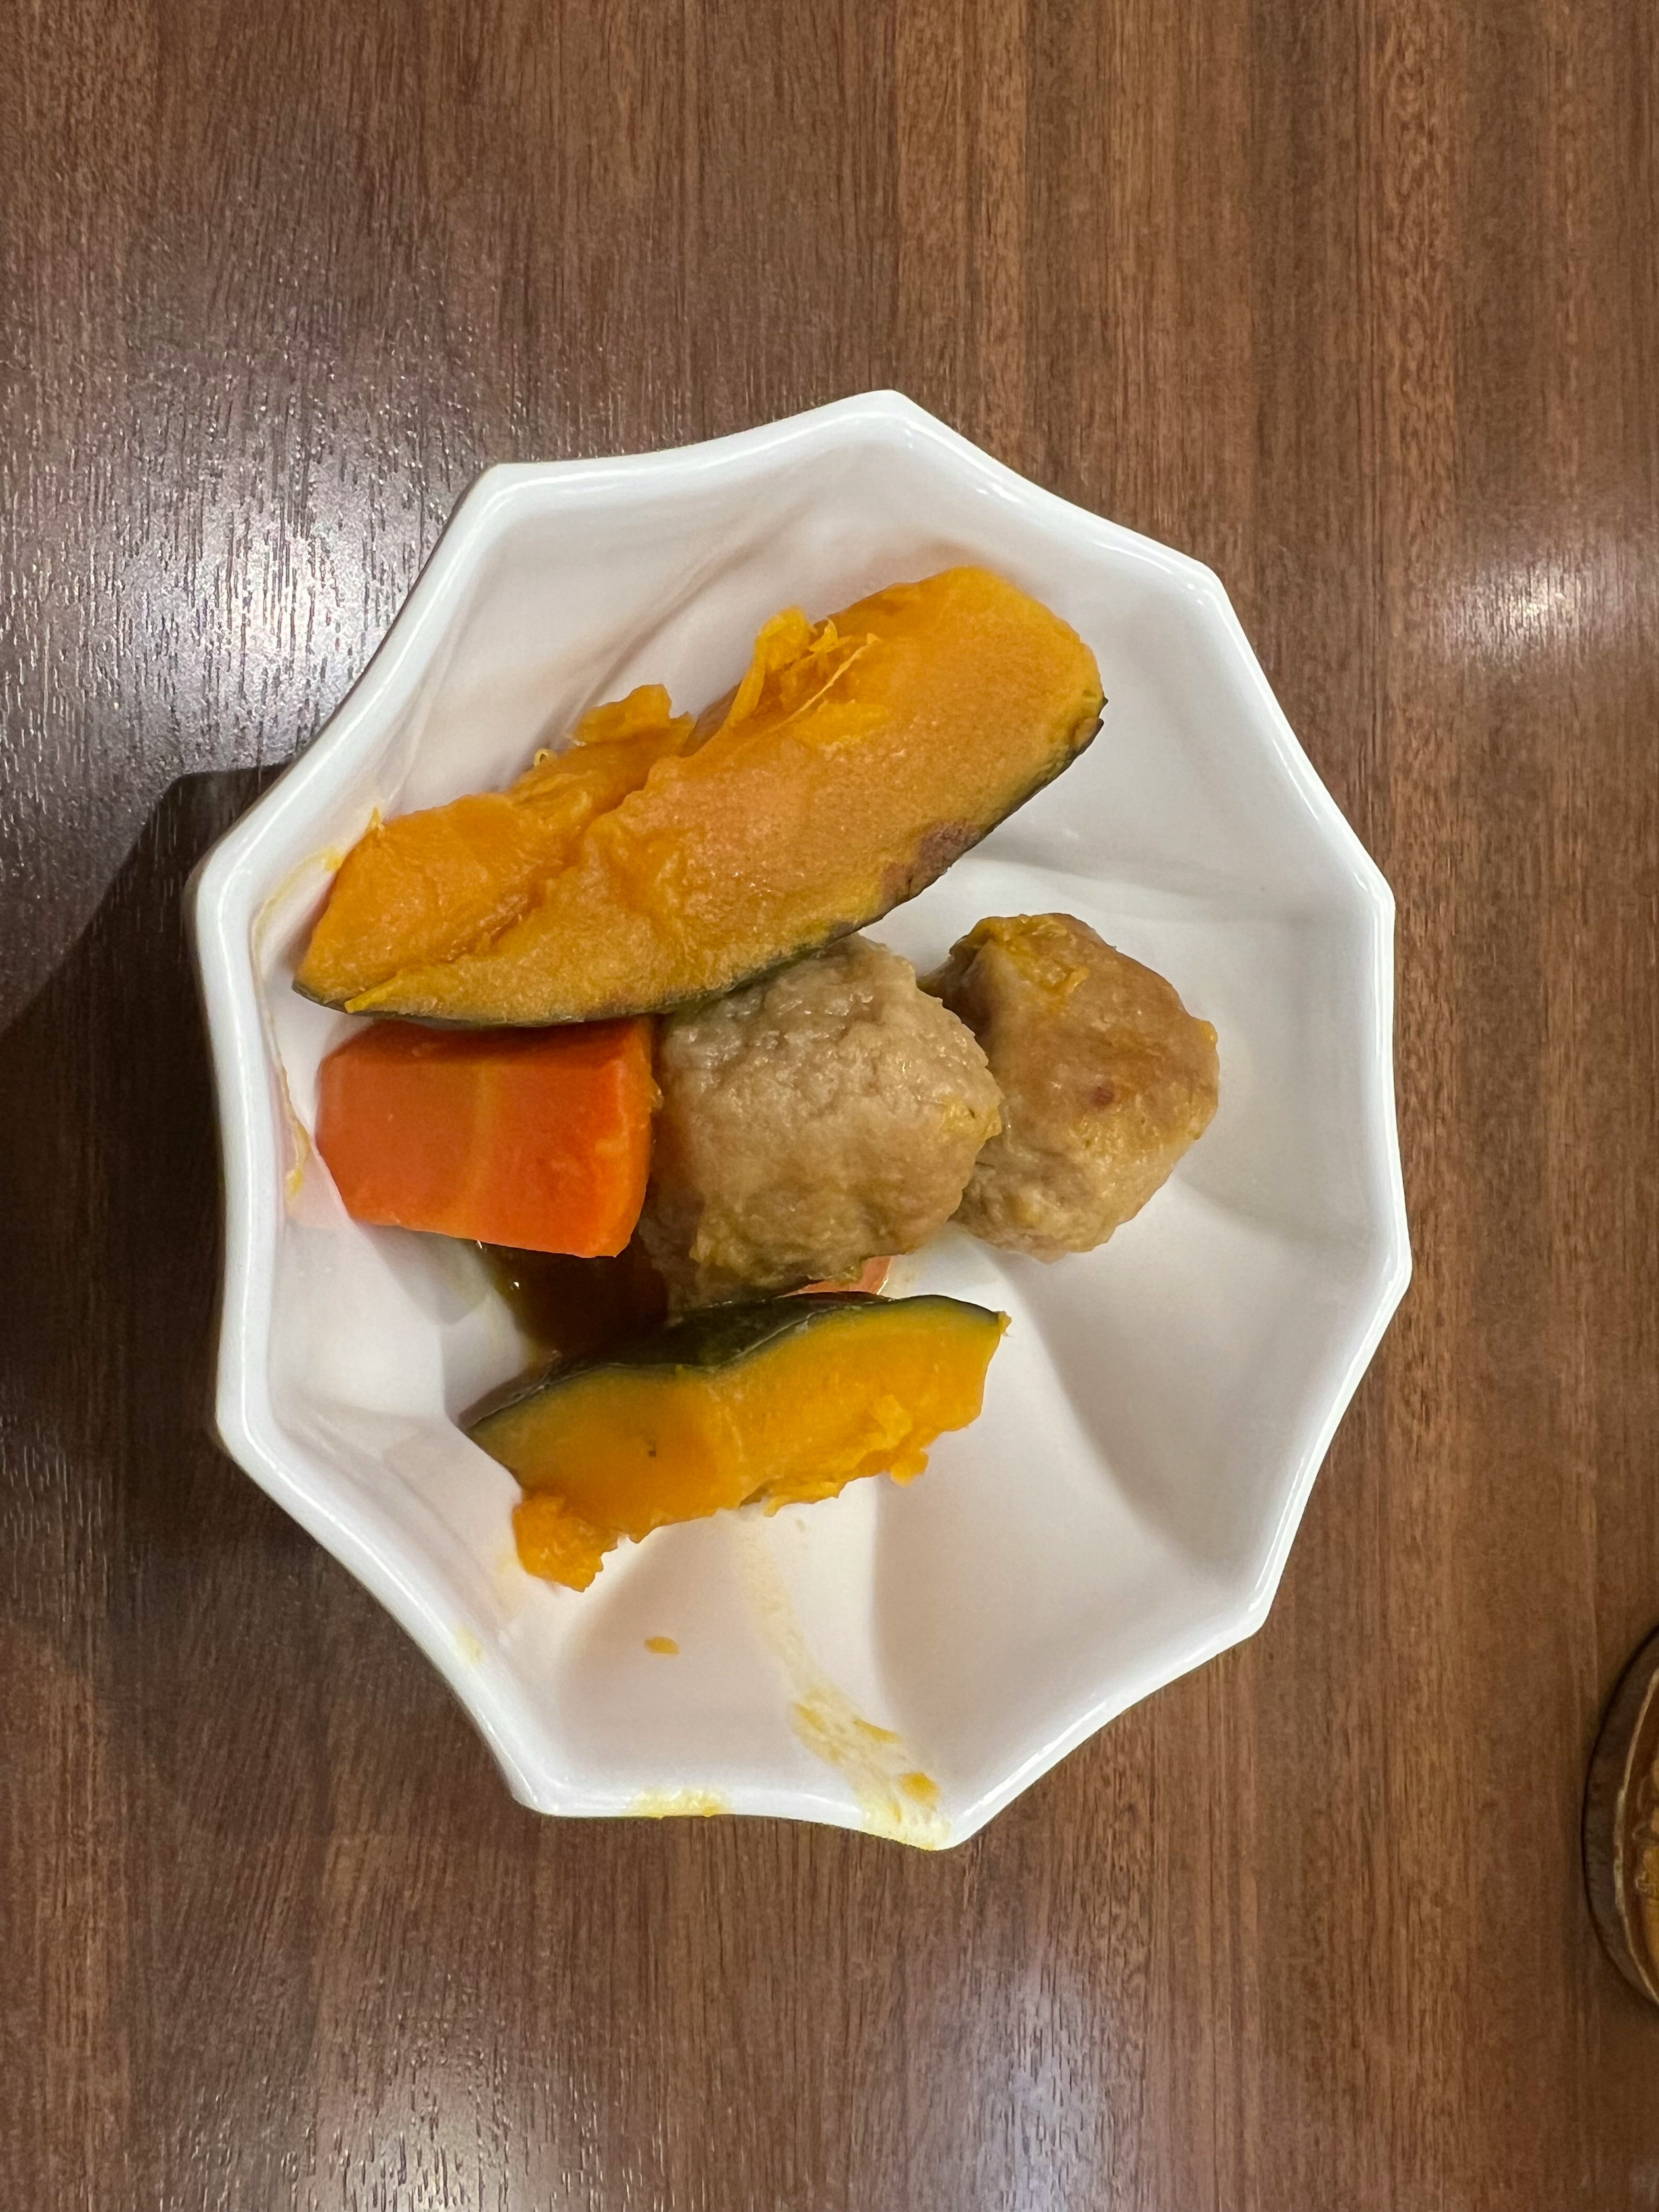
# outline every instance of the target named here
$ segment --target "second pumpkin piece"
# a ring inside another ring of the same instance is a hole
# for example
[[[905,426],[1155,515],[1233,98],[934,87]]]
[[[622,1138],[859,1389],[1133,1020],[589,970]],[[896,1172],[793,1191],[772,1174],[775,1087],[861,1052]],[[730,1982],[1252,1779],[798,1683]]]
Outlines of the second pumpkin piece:
[[[850,1481],[888,1471],[902,1482],[922,1472],[932,1442],[978,1417],[988,1367],[1008,1320],[981,1307],[936,1295],[890,1301],[852,1293],[759,1301],[693,1316],[599,1360],[556,1369],[476,1414],[467,1433],[515,1476],[526,1493],[514,1516],[520,1557],[527,1571],[581,1589],[617,1541],[763,1498],[769,1508],[834,1497]]]

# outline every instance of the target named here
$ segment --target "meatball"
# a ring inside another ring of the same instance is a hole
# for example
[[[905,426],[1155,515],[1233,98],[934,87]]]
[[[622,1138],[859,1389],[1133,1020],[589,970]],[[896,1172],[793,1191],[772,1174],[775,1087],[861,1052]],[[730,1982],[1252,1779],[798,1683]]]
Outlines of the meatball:
[[[1107,945],[1091,927],[1066,915],[984,919],[953,947],[947,963],[922,981],[979,1037],[1003,1097],[1001,1131],[981,1152],[957,1219],[988,1243],[1047,1260],[1097,1247],[1142,1207],[1212,1119],[1218,1100],[1218,1071],[1214,1028],[1188,1014],[1165,979]]]
[[[945,1006],[920,991],[911,965],[888,950],[854,935],[754,985],[666,1018],[659,1035],[656,1072],[662,1093],[641,1237],[678,1308],[854,1275],[870,1256],[915,1249],[955,1212],[981,1146],[1000,1125],[998,1087],[972,1035]]]

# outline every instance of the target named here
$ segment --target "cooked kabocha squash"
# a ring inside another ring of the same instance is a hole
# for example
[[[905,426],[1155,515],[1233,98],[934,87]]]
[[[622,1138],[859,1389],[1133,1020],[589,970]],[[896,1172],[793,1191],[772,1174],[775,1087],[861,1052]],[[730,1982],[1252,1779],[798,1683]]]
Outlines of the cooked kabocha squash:
[[[1075,757],[1097,728],[1103,698],[1094,655],[1065,623],[1015,586],[980,568],[958,568],[881,592],[815,625],[793,609],[765,625],[743,682],[700,717],[690,744],[665,750],[641,785],[586,823],[568,855],[545,870],[533,902],[522,902],[528,862],[515,877],[511,918],[481,921],[483,892],[467,913],[476,939],[460,950],[461,927],[392,975],[361,981],[385,959],[380,940],[345,988],[324,989],[324,963],[307,956],[301,986],[350,1009],[473,1024],[544,1024],[649,1012],[720,993],[872,921],[918,891]],[[323,918],[331,945],[350,934]],[[351,964],[337,951],[330,974],[343,976]]]
[[[668,694],[661,686],[645,686],[582,717],[566,750],[543,754],[508,791],[473,795],[374,825],[353,848],[338,872],[295,981],[303,994],[343,1006],[408,967],[449,959],[498,933],[527,910],[549,878],[568,861],[586,824],[642,784],[653,764],[690,742],[694,726],[691,716],[673,717]]]
[[[1005,1316],[939,1295],[894,1300],[842,1292],[776,1298],[701,1311],[602,1358],[556,1370],[473,1420],[467,1433],[515,1476],[526,1493],[514,1516],[520,1558],[528,1571],[579,1589],[586,1587],[617,1541],[760,1498],[770,1507],[833,1497],[851,1480],[885,1471],[905,1481],[923,1471],[927,1448],[941,1432],[966,1425],[979,1414],[988,1364],[1007,1323]]]

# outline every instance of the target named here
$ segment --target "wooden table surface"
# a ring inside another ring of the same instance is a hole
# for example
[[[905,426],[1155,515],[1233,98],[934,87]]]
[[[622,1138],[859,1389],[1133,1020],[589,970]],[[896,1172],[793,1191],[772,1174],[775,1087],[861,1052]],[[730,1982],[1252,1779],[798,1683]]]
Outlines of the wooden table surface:
[[[1659,2028],[1596,1950],[1577,1869],[1578,1795],[1598,1713],[1627,1651],[1659,1616],[1659,16],[1648,0],[829,0],[821,7],[641,0],[11,0],[0,80],[0,2199],[27,2212],[248,2207],[1064,2212],[1644,2212],[1659,2205]],[[204,1425],[218,1234],[210,1095],[178,905],[192,858],[322,720],[368,656],[468,480],[489,460],[624,451],[699,438],[892,383],[1040,482],[1214,565],[1316,764],[1400,899],[1399,1097],[1417,1279],[1328,1458],[1271,1619],[1255,1641],[1128,1713],[963,1849],[932,1858],[859,1836],[757,1823],[557,1824],[516,1808],[441,1683],[378,1607],[213,1448]]]

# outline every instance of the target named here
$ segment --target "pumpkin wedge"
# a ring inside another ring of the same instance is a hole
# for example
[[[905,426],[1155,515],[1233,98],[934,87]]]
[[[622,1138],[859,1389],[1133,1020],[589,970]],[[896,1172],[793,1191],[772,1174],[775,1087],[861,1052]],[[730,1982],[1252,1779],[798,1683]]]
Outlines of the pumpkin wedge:
[[[1015,586],[981,568],[959,568],[878,592],[815,626],[793,609],[765,625],[743,682],[701,716],[688,746],[663,753],[638,787],[586,823],[568,858],[548,872],[532,903],[502,927],[486,925],[470,949],[445,948],[330,1002],[366,1011],[471,1024],[547,1024],[650,1012],[722,992],[871,921],[917,892],[1076,756],[1097,728],[1103,698],[1094,656],[1065,623]],[[301,986],[329,997],[308,955]]]
[[[471,1421],[471,1437],[514,1474],[527,1494],[514,1513],[519,1555],[526,1571],[577,1589],[586,1587],[617,1541],[763,1498],[769,1508],[833,1497],[851,1480],[885,1471],[905,1481],[923,1471],[927,1448],[942,1431],[963,1427],[979,1414],[987,1367],[1007,1322],[1003,1315],[933,1294],[896,1300],[844,1292],[789,1297],[703,1310],[601,1358],[556,1370]]]
[[[295,981],[302,995],[343,1006],[408,967],[447,960],[489,939],[527,911],[550,876],[568,861],[586,824],[643,783],[654,763],[691,741],[693,718],[673,716],[667,692],[659,686],[645,686],[582,717],[566,750],[543,754],[508,791],[473,795],[374,825],[354,846],[339,871]]]

